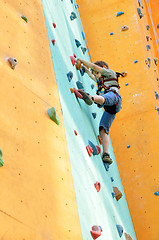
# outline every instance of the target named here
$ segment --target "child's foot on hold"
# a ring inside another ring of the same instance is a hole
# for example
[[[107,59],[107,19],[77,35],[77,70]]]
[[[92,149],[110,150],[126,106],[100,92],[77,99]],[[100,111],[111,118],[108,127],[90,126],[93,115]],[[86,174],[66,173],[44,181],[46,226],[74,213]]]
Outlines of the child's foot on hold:
[[[84,98],[82,98],[85,102],[87,105],[92,105],[93,103],[93,99],[92,101],[91,96],[82,90],[80,89],[78,89],[78,91],[82,96]]]
[[[108,163],[110,166],[113,162],[108,153],[105,152],[102,157],[102,159],[104,163]]]

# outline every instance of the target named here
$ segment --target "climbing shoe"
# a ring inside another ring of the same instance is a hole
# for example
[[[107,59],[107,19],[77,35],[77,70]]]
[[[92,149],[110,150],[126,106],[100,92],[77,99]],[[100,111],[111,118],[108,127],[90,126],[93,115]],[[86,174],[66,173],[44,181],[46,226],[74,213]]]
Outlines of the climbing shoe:
[[[82,96],[84,98],[82,98],[85,102],[87,105],[92,105],[93,104],[93,100],[92,100],[90,95],[82,90],[80,89],[78,89],[78,91]]]
[[[105,152],[102,157],[102,161],[105,163],[108,163],[110,166],[112,163],[113,162],[108,153]]]

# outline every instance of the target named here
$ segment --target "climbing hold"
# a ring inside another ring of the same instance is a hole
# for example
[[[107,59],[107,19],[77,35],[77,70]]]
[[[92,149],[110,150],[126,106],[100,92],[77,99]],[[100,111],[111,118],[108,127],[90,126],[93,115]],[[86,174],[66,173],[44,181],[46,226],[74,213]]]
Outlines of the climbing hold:
[[[73,4],[73,0],[71,0],[72,5]]]
[[[71,56],[70,57],[73,67],[75,65],[76,61],[75,57]]]
[[[113,177],[110,178],[112,183],[113,181],[114,183],[114,178]]]
[[[92,113],[93,118],[95,119],[97,115],[96,113]]]
[[[53,27],[56,28],[56,24],[54,23],[53,22]]]
[[[129,84],[130,83],[126,83],[125,86],[128,86]]]
[[[159,113],[159,107],[156,106],[155,109],[156,110],[158,111],[158,115]]]
[[[84,66],[81,66],[80,72],[81,76],[83,76],[85,72],[85,70]]]
[[[127,148],[130,148],[132,146],[128,145],[127,144]]]
[[[148,60],[148,67],[150,68],[151,61],[149,57],[147,58]]]
[[[139,60],[134,60],[134,63],[137,63],[138,61]]]
[[[146,45],[146,47],[148,52],[151,48],[151,46],[150,45]]]
[[[154,58],[155,65],[157,65],[158,61],[158,58]]]
[[[81,46],[81,44],[76,38],[75,41],[77,47]]]
[[[141,8],[141,0],[138,0],[138,3]]]
[[[96,144],[97,151],[98,149],[97,155],[99,155],[101,151],[101,148],[97,145]]]
[[[94,87],[94,84],[91,84],[91,88],[94,89],[95,85]]]
[[[124,25],[123,27],[122,25],[121,31],[126,31],[130,28],[128,26]]]
[[[89,146],[90,145],[93,150],[92,154],[93,152],[93,155],[97,155],[98,151],[95,145],[89,140],[88,141]]]
[[[100,144],[101,146],[102,144],[102,140],[99,134],[97,137]]]
[[[71,12],[71,16],[70,17],[71,21],[77,18],[76,14],[73,12]]]
[[[17,64],[17,60],[16,59],[11,57],[11,58],[8,59],[8,61],[10,64],[12,69],[15,69],[15,67]]]
[[[116,226],[118,231],[119,236],[122,237],[123,233],[123,227],[122,226],[117,224]]]
[[[82,99],[83,97],[78,91],[78,90],[74,88],[70,88],[71,93],[74,93],[76,97],[77,98],[78,98]]]
[[[116,193],[112,192],[112,197],[115,198],[115,194]]]
[[[79,6],[78,4],[75,4],[75,7],[76,9],[80,7]]]
[[[125,12],[121,11],[117,13],[116,17],[117,17],[124,14],[124,13]]]
[[[138,16],[139,14],[140,20],[144,15],[142,13],[140,8],[137,8]]]
[[[159,99],[159,95],[155,90],[155,93],[156,99]]]
[[[76,83],[78,89],[80,89],[84,90],[84,88],[82,82],[78,81]]]
[[[93,150],[91,146],[89,144],[87,147],[86,145],[86,149],[87,151],[89,156],[92,156]]]
[[[81,69],[81,62],[82,61],[78,60],[76,62],[76,69],[79,70]]]
[[[103,163],[106,170],[107,172],[109,169],[109,164],[104,162]]]
[[[21,17],[24,21],[28,23],[28,19],[23,15]]]
[[[77,136],[77,132],[78,131],[74,130],[75,135]]]
[[[73,73],[70,71],[66,74],[69,81],[70,83],[73,77]]]
[[[1,148],[0,150],[0,166],[1,168],[4,164],[4,161],[2,159],[3,154]]]
[[[146,29],[149,30],[150,28],[150,26],[148,25],[146,25]]]
[[[94,225],[93,227],[92,225],[92,230],[90,232],[92,236],[92,237],[94,240],[98,238],[100,235],[101,237],[101,234],[102,230],[100,226]]]
[[[58,126],[60,124],[60,120],[56,113],[56,109],[53,107],[49,109],[47,109],[47,112],[51,120],[53,120]]]
[[[150,37],[148,35],[147,37],[146,35],[146,39],[148,42]]]
[[[124,233],[126,240],[133,240],[129,234],[125,233]]]
[[[114,35],[113,31],[112,33],[111,31],[110,35]]]
[[[100,182],[97,181],[94,185],[98,193],[100,191],[101,187],[101,186]]]
[[[113,190],[115,194],[115,197],[117,201],[122,197],[122,193],[121,192],[117,187],[113,187]]]
[[[159,24],[157,24],[157,28],[159,28]]]
[[[82,49],[83,54],[85,54],[87,50],[86,48],[81,46],[81,51]]]
[[[52,39],[51,41],[54,46],[55,44],[55,39]]]
[[[86,35],[82,30],[82,37],[84,41],[86,37]]]
[[[156,196],[159,196],[159,191],[158,191],[154,193]]]
[[[121,72],[122,76],[122,77],[126,77],[127,76],[127,72],[123,71]]]

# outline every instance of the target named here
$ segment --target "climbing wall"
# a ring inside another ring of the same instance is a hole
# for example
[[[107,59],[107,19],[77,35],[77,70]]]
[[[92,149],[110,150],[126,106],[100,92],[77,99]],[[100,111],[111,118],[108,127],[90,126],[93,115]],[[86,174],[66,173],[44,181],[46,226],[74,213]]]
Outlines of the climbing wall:
[[[0,154],[0,162],[5,164],[0,169],[0,180],[1,184],[0,199],[0,222],[1,228],[0,235],[0,239],[11,240],[36,240],[78,239],[82,239],[76,202],[73,184],[71,168],[69,157],[64,125],[56,82],[52,62],[46,26],[43,12],[42,1],[33,0],[35,1],[2,0],[0,3],[1,14],[0,15],[1,24],[0,67],[1,83],[0,106],[0,147],[2,151]],[[54,123],[49,117],[46,111],[53,106],[56,106],[56,111],[60,120],[60,126]],[[15,57],[17,64],[13,70],[8,59]],[[23,19],[20,17],[24,15]]]
[[[127,205],[116,162],[113,150],[111,144],[109,150],[114,162],[110,168],[106,165],[104,168],[101,158],[101,153],[95,150],[100,147],[97,136],[99,121],[102,114],[102,109],[100,109],[94,104],[91,106],[86,105],[83,100],[77,98],[73,92],[73,88],[81,88],[94,95],[96,91],[96,85],[81,71],[76,70],[73,59],[82,58],[89,60],[88,49],[86,46],[85,34],[83,30],[78,11],[78,5],[73,1],[43,0],[43,5],[49,40],[52,57],[61,104],[65,127],[69,153],[74,184],[77,204],[82,234],[82,239],[92,239],[90,232],[94,225],[92,232],[93,236],[97,235],[104,240],[125,239],[125,235],[128,234],[135,240],[136,239],[131,219]],[[91,145],[93,149],[93,153],[89,152]],[[115,193],[118,188],[118,194]],[[56,107],[55,102],[53,107]],[[102,227],[102,233],[100,229]]]
[[[158,221],[159,210],[158,203],[159,199],[157,195],[159,188],[159,166],[158,162],[159,156],[158,146],[159,126],[159,121],[158,108],[159,104],[158,95],[159,90],[158,86],[158,72],[156,63],[158,56],[158,30],[157,25],[159,9],[158,1],[147,0],[143,1],[132,0],[128,1],[113,0],[107,1],[99,1],[78,0],[79,7],[79,11],[92,59],[92,61],[103,60],[108,62],[110,68],[116,71],[125,71],[128,73],[126,78],[120,78],[120,84],[121,88],[120,90],[123,100],[122,110],[117,116],[111,128],[110,135],[124,189],[136,234],[137,239],[155,240],[159,239],[159,219]],[[125,25],[129,28],[125,32],[120,29]]]

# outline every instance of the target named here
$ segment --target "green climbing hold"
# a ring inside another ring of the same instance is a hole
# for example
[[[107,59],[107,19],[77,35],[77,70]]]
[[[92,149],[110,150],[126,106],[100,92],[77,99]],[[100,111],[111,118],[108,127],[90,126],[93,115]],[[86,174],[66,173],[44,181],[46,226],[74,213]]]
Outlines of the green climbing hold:
[[[23,15],[20,17],[26,22],[28,22],[28,19]]]
[[[56,113],[56,109],[53,107],[49,109],[47,109],[47,112],[51,120],[53,120],[58,126],[60,124],[60,120]]]
[[[3,156],[2,151],[0,148],[0,166],[1,168],[4,164],[4,161],[2,159],[2,154]]]

